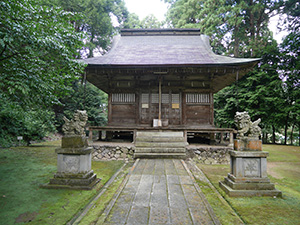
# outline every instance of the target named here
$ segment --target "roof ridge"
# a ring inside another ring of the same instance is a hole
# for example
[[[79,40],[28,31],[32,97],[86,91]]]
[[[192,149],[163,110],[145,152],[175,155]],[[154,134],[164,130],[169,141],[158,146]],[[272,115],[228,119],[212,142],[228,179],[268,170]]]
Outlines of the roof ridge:
[[[170,36],[199,36],[200,34],[200,29],[194,28],[165,28],[161,29],[121,29],[120,34],[121,32],[121,36]]]

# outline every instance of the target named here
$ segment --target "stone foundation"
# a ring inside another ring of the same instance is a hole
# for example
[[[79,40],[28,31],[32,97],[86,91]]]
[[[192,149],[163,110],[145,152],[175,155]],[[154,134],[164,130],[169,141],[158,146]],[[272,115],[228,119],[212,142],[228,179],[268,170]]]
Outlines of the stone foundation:
[[[230,158],[229,151],[232,150],[232,147],[214,146],[199,146],[190,148],[187,149],[189,158],[193,158],[204,164],[229,164],[230,162]]]
[[[92,145],[93,149],[92,158],[92,160],[98,161],[96,160],[128,160],[133,158],[135,150],[134,151],[134,147],[116,146],[107,146],[103,145],[103,146]]]
[[[191,147],[187,149],[187,158],[193,158],[205,164],[230,164],[230,158],[229,151],[232,150],[232,147],[220,146],[194,146],[196,147]],[[100,145],[102,146],[96,145],[91,145],[92,148],[93,146],[92,160],[96,161],[101,160],[128,160],[133,158],[135,152],[135,148],[131,146],[118,146]]]

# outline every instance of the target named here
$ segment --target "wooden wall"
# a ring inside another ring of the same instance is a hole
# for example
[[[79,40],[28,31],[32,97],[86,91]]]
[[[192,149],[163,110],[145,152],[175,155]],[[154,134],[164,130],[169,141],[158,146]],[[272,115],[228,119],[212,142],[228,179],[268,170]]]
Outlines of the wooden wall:
[[[165,119],[169,121],[169,126],[198,126],[213,125],[213,97],[212,93],[189,93],[174,91],[169,90],[168,93],[164,92],[162,98],[162,119]],[[156,90],[142,90],[135,93],[113,93],[109,94],[109,114],[108,119],[109,125],[125,126],[133,126],[137,125],[148,126],[152,126],[153,119],[158,119],[158,112],[159,110]]]

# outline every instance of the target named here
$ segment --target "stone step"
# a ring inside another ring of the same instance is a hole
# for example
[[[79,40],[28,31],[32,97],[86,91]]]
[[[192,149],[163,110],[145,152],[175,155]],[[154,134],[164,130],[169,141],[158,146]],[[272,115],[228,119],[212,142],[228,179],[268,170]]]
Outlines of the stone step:
[[[275,189],[275,185],[272,183],[263,183],[259,182],[245,183],[238,183],[234,182],[227,178],[225,178],[225,184],[231,188],[235,190],[273,190]]]
[[[161,153],[163,152],[157,153],[148,153],[138,152],[137,154],[137,151],[134,155],[134,158],[169,158],[184,159],[186,158],[186,154],[184,153],[171,153],[173,154],[167,153]]]
[[[140,137],[136,137],[136,142],[183,142],[185,141],[184,137],[179,137],[163,136],[158,136],[146,137],[142,137],[138,136]]]
[[[144,131],[146,132],[137,132],[136,135],[138,137],[153,137],[151,136],[162,137],[166,136],[171,137],[184,137],[184,132],[172,132],[168,131],[158,132],[160,131],[154,132],[148,132]]]
[[[168,148],[184,148],[186,146],[184,142],[169,142],[165,143],[159,142],[136,142],[135,145],[137,147],[151,147]]]
[[[219,183],[219,187],[230,197],[253,197],[268,196],[272,197],[276,196],[278,197],[282,197],[282,192],[276,189],[270,190],[237,190],[233,189],[225,184],[225,182],[220,181]]]
[[[136,148],[135,151],[135,153],[185,153],[186,151],[186,149],[184,148]]]

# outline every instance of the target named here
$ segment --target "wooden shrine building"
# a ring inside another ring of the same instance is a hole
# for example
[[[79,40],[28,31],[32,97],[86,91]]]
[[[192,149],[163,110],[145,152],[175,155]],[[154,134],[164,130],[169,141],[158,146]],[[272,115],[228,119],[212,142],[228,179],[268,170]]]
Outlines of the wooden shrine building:
[[[211,48],[208,37],[200,34],[199,29],[123,29],[120,36],[115,37],[111,50],[106,55],[83,60],[87,64],[86,71],[87,80],[108,94],[108,125],[104,127],[90,127],[90,130],[103,130],[113,132],[124,132],[153,131],[182,131],[187,139],[188,133],[199,134],[205,137],[213,139],[213,133],[227,132],[232,133],[233,129],[215,128],[214,123],[214,115],[213,94],[231,84],[244,75],[258,63],[259,59],[233,58],[214,54]]]

